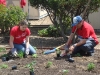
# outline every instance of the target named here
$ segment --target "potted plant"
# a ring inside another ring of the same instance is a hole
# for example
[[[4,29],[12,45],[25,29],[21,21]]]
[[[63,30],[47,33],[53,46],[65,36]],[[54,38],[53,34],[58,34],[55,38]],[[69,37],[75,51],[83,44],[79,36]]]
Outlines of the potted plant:
[[[58,49],[56,51],[57,58],[59,58],[61,53],[61,51],[62,50]]]
[[[34,75],[34,66],[36,63],[36,61],[34,61],[28,64],[27,65],[26,67],[30,69],[30,75]]]

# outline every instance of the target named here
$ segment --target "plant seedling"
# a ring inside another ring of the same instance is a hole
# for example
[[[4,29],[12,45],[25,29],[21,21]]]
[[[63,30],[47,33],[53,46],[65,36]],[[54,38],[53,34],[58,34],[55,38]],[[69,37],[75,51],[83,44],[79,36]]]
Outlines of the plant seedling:
[[[33,59],[34,58],[37,58],[39,56],[36,54],[32,54]]]
[[[8,68],[8,65],[4,64],[2,64],[1,66],[0,64],[0,69],[4,69]]]
[[[0,48],[0,52],[5,51],[6,51],[6,48],[2,47]]]
[[[68,75],[66,74],[70,71],[66,70],[63,70],[63,74],[61,75]]]
[[[81,57],[80,53],[78,53],[74,56],[78,57]]]
[[[20,58],[23,58],[24,54],[22,51],[19,51],[17,56]]]
[[[34,75],[34,66],[36,63],[36,61],[34,61],[30,63],[25,66],[30,69],[30,75]]]
[[[53,63],[50,61],[48,61],[46,65],[46,68],[52,67],[51,66]]]
[[[87,66],[88,71],[90,71],[94,69],[95,68],[95,64],[93,63],[89,63]]]
[[[61,51],[62,50],[58,49],[56,51],[57,57],[60,57]]]

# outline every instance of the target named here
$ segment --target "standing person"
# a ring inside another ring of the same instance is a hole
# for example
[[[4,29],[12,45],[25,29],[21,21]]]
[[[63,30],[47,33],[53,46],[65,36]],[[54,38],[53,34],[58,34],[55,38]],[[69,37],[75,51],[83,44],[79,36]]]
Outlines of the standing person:
[[[72,33],[71,33],[69,38],[66,44],[66,46],[65,50],[68,50],[67,48],[69,41],[70,43],[70,37],[71,39],[76,28],[77,28],[76,34],[78,35],[78,42],[74,44],[69,47],[69,51],[67,54],[67,60],[70,62],[74,62],[74,59],[70,56],[73,55],[74,55],[78,53],[86,54],[90,56],[92,56],[94,52],[94,47],[99,43],[97,37],[93,28],[90,24],[83,20],[81,16],[76,16],[73,18],[73,22],[72,26],[73,28],[72,29]]]
[[[12,55],[16,56],[18,51],[22,51],[23,52],[27,55],[30,54],[31,55],[37,52],[35,50],[29,43],[29,37],[31,33],[28,27],[28,22],[25,20],[24,20],[19,23],[20,24],[13,27],[12,28],[10,32],[10,42],[9,40],[10,45],[11,49],[12,47],[11,51]]]

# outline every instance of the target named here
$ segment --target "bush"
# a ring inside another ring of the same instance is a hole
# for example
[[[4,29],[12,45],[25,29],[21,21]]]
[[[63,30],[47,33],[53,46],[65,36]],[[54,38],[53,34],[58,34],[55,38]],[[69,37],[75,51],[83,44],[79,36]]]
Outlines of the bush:
[[[9,6],[8,8],[4,6],[1,4],[0,5],[0,28],[2,29],[2,33],[6,31],[8,31],[9,27],[11,28],[13,26],[18,24],[21,20],[25,19],[27,14],[23,12],[23,11],[20,7],[16,6]]]
[[[46,37],[57,37],[61,36],[59,32],[58,32],[56,27],[52,25],[49,26],[49,27],[38,31],[39,36]]]

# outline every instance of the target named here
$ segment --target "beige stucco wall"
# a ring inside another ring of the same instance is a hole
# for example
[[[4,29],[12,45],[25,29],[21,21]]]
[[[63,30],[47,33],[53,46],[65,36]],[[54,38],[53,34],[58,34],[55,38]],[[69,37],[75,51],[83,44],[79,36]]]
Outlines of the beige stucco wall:
[[[100,8],[99,11],[91,14],[89,16],[89,20],[92,25],[94,28],[95,29],[100,29]]]
[[[39,19],[43,17],[47,16],[47,12],[45,10],[41,10],[41,8],[37,9],[33,7],[29,6],[28,8],[28,0],[26,0],[26,5],[23,9],[24,13],[25,11],[29,16],[26,18],[33,19]],[[7,0],[7,6],[12,5],[21,7],[20,6],[20,0]]]

